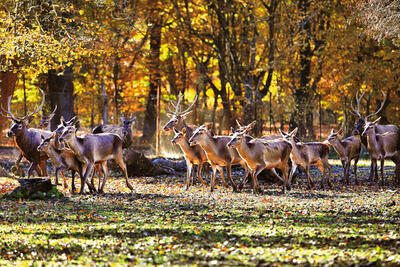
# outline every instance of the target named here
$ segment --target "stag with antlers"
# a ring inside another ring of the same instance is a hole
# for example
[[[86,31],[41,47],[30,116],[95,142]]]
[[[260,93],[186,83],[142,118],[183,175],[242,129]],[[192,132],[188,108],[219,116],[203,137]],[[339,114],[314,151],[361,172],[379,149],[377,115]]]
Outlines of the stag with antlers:
[[[47,172],[46,168],[45,163],[48,158],[46,154],[37,150],[37,146],[38,147],[42,140],[41,136],[47,137],[51,136],[52,132],[44,130],[32,128],[28,128],[28,124],[35,114],[36,114],[41,110],[44,103],[45,97],[44,91],[40,90],[42,97],[42,101],[39,106],[34,109],[34,111],[22,117],[16,117],[11,110],[11,106],[12,94],[8,98],[8,106],[6,111],[1,105],[1,115],[13,121],[10,128],[7,133],[7,137],[14,137],[17,145],[23,156],[30,162],[30,166],[28,172],[28,177],[29,179],[33,172],[35,170],[39,176],[47,176]]]
[[[164,126],[163,129],[165,131],[173,130],[174,129],[178,132],[184,132],[184,136],[186,140],[189,140],[192,136],[196,128],[188,126],[185,121],[186,117],[192,112],[192,108],[198,99],[198,95],[196,94],[194,101],[190,104],[188,108],[182,111],[180,106],[183,96],[180,91],[176,105],[171,101],[168,108],[171,113],[166,113],[170,119]],[[193,146],[188,146],[186,150],[184,150],[185,158],[188,156],[193,157],[189,155],[197,155],[198,159],[193,164],[198,165],[198,175],[202,165],[207,162],[207,157],[204,157],[205,153],[200,145],[195,145]],[[209,170],[206,166],[204,171],[209,173]],[[200,175],[197,176],[200,178]]]
[[[371,114],[367,114],[364,118],[360,112],[360,103],[365,93],[364,91],[359,97],[359,92],[358,90],[355,96],[357,105],[357,109],[353,108],[353,103],[351,103],[352,114],[358,117],[358,119],[352,132],[354,136],[355,135],[359,135],[362,143],[368,151],[368,145],[367,136],[362,134],[366,125],[368,124],[368,119],[378,114],[383,108],[387,98],[387,96],[382,90],[383,99],[380,106],[377,111]],[[378,134],[383,134],[387,132],[398,132],[400,129],[398,126],[390,124],[382,125],[377,124],[375,127],[375,132]],[[373,170],[373,165],[371,162],[371,168],[370,179],[372,183],[373,179],[372,175],[375,174],[375,179],[378,180],[378,173]]]

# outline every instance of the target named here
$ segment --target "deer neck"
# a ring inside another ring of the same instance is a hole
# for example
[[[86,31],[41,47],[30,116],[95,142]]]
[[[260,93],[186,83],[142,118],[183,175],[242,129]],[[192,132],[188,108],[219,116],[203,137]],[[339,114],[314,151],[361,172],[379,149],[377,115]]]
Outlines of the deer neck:
[[[337,140],[336,142],[332,144],[332,145],[337,153],[341,156],[345,155],[346,154],[345,152],[345,148],[342,142],[342,140]]]
[[[84,157],[83,156],[84,151],[83,142],[83,138],[76,136],[76,134],[73,135],[73,136],[67,143],[70,149],[80,158]]]
[[[178,144],[182,150],[185,154],[189,154],[192,153],[192,147],[190,146],[188,141],[186,140],[188,139],[183,139],[183,140],[178,143]]]
[[[377,140],[376,131],[374,128],[374,132],[370,134],[367,135],[367,142],[368,146],[367,147],[369,151],[373,151],[375,152],[379,151],[380,147],[378,142]]]

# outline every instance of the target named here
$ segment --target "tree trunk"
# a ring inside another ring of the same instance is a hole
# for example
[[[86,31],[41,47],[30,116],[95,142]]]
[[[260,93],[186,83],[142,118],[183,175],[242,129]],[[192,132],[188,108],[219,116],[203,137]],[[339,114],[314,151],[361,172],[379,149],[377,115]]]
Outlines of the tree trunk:
[[[148,64],[150,73],[149,74],[149,88],[150,88],[148,96],[143,129],[143,133],[141,139],[148,142],[154,137],[156,130],[156,119],[157,87],[160,81],[160,59],[161,37],[161,25],[159,21],[155,18],[151,18],[150,21],[150,56]]]
[[[73,75],[73,71],[72,67],[66,67],[62,75],[58,75],[55,70],[49,70],[47,79],[48,87],[48,92],[50,100],[50,104],[52,111],[57,104],[57,108],[58,107],[53,118],[51,122],[51,130],[55,130],[60,122],[60,117],[63,116],[67,120],[71,119],[75,115],[74,110],[74,98]]]
[[[0,103],[6,110],[7,108],[7,101],[9,96],[13,94],[15,87],[17,79],[17,74],[12,72],[0,72]],[[4,116],[0,116],[0,134],[2,134],[2,131],[9,126],[8,119],[3,117]]]

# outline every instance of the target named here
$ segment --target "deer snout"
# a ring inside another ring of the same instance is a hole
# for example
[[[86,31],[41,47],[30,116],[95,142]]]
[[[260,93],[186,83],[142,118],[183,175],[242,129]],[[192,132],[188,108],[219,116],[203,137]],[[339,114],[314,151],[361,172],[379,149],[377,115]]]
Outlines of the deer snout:
[[[164,125],[163,129],[162,127],[163,131],[169,131],[170,129],[167,123],[166,125]]]
[[[7,137],[11,137],[15,136],[15,133],[11,131],[8,131],[6,135]]]
[[[197,145],[197,141],[195,140],[190,139],[189,142],[190,146],[194,146]]]

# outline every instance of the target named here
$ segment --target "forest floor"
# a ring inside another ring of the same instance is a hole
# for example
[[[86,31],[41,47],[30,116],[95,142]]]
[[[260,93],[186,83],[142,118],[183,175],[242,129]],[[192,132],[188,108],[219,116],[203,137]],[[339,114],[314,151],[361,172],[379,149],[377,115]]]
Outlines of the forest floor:
[[[210,195],[209,189],[198,184],[184,191],[183,177],[146,177],[129,179],[135,190],[131,194],[122,178],[111,178],[107,182],[104,196],[72,195],[61,186],[57,188],[68,196],[63,199],[47,201],[15,201],[0,199],[0,265],[87,265],[118,265],[133,264],[156,265],[169,264],[176,265],[277,265],[286,264],[293,265],[327,264],[348,265],[356,263],[363,265],[400,265],[400,196],[392,186],[371,186],[366,180],[369,170],[369,161],[361,160],[358,165],[362,185],[345,186],[336,180],[333,190],[306,190],[303,184],[304,178],[299,178],[292,191],[282,196],[280,186],[266,184],[262,195],[253,195],[248,186],[241,193],[232,193],[231,189],[220,186]],[[10,191],[18,184],[15,180],[0,177],[0,194]],[[387,184],[393,180],[393,165],[387,164]],[[334,177],[340,179],[341,168],[335,160]],[[315,181],[321,180],[319,171],[313,170],[312,175]]]

